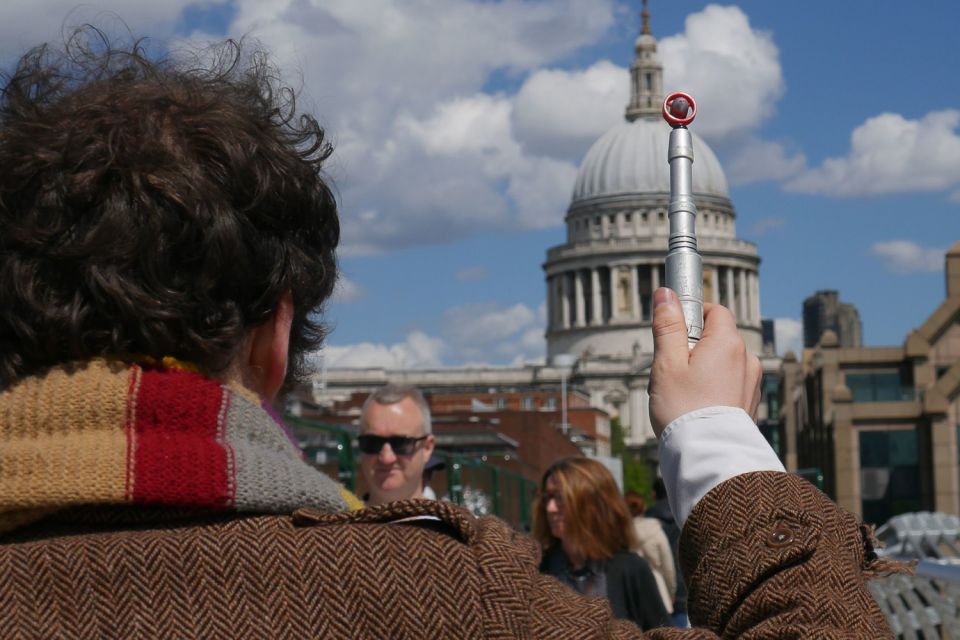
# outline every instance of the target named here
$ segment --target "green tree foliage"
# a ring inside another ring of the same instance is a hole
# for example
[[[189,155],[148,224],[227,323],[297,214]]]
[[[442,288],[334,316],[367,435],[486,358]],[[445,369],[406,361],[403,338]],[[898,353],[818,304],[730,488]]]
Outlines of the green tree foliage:
[[[623,467],[624,492],[633,491],[639,494],[647,501],[648,505],[653,503],[654,499],[652,487],[654,479],[653,469],[649,463],[643,460],[639,452],[631,452],[625,445],[623,429],[618,417],[613,417],[610,422],[611,434],[611,451],[613,456],[621,459]]]

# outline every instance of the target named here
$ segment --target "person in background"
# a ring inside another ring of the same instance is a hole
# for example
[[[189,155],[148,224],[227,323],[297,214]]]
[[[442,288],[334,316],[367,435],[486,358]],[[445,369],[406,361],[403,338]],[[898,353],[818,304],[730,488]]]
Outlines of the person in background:
[[[495,517],[477,518],[447,501],[394,502],[362,509],[351,493],[306,463],[271,408],[273,400],[324,336],[321,312],[335,285],[339,216],[321,165],[332,151],[315,119],[296,110],[295,96],[264,52],[233,41],[174,59],[145,53],[142,41],[115,47],[102,33],[89,29],[68,34],[64,47],[40,46],[7,67],[0,98],[0,613],[4,638],[325,638],[599,638],[667,640],[744,637],[879,638],[891,634],[865,580],[892,566],[875,555],[869,530],[801,478],[785,472],[750,418],[759,400],[760,366],[745,350],[732,315],[721,307],[705,305],[703,337],[691,353],[678,298],[664,288],[654,294],[650,411],[667,490],[683,535],[680,559],[691,580],[691,616],[701,630],[661,628],[645,634],[628,621],[613,619],[607,602],[585,598],[538,572],[539,545]],[[388,440],[380,449],[405,449],[405,440]],[[426,443],[423,430],[399,437]]]
[[[361,413],[358,443],[361,454],[360,467],[369,491],[368,505],[373,506],[401,500],[424,498],[424,471],[435,446],[429,406],[421,392],[414,386],[390,384],[378,389],[365,400]]]
[[[690,626],[687,610],[687,588],[680,570],[679,542],[681,533],[669,504],[663,479],[658,477],[655,481],[653,489],[656,500],[654,504],[647,509],[644,515],[648,518],[658,521],[668,541],[672,553],[676,583],[672,614],[672,623],[674,627],[685,628]]]
[[[555,577],[581,594],[608,600],[615,617],[632,621],[642,629],[647,630],[669,624],[669,615],[663,604],[655,578],[647,561],[631,551],[637,543],[629,511],[613,477],[607,468],[595,460],[574,457],[560,460],[549,467],[543,476],[540,495],[534,510],[533,534],[545,551],[540,567],[541,572]]]
[[[673,612],[673,603],[676,591],[676,576],[674,564],[674,556],[660,522],[655,519],[644,517],[645,501],[641,495],[633,491],[628,491],[625,496],[626,501],[633,520],[633,525],[638,545],[632,550],[648,561],[654,573],[663,602],[669,614]]]

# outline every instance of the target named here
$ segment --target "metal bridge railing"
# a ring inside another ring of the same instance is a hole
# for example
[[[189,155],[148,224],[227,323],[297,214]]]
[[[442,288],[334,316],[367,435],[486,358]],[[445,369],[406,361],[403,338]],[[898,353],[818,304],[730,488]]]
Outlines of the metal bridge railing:
[[[895,636],[907,640],[922,638],[960,639],[960,528],[960,517],[942,513],[917,512],[898,515],[877,529],[876,536],[886,547],[878,552],[887,558],[917,561],[913,576],[898,574],[872,580],[867,585],[887,619]]]

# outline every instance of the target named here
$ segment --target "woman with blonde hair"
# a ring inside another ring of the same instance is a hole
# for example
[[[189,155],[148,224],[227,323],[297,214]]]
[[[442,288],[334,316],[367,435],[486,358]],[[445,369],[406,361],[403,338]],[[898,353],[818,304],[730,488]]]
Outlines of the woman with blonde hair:
[[[557,461],[544,473],[533,519],[533,534],[545,550],[539,571],[552,576],[582,594],[607,599],[615,617],[631,620],[644,630],[669,624],[669,616],[661,599],[655,579],[648,563],[630,550],[637,546],[631,515],[612,475],[601,463],[587,458],[573,457]]]

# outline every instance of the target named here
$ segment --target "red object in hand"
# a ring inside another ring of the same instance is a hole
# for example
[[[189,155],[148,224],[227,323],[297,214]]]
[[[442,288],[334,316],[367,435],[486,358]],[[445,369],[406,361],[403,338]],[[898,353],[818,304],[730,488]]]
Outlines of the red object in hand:
[[[675,92],[666,97],[663,104],[662,113],[665,120],[673,127],[684,126],[690,124],[695,118],[697,111],[696,104],[693,98],[688,94],[681,92]]]

